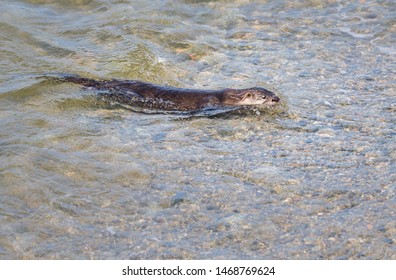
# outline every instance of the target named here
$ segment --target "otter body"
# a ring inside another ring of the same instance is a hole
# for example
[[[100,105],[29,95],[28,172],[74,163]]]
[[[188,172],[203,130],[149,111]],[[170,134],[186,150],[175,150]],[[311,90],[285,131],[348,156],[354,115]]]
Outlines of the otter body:
[[[258,87],[246,89],[199,90],[191,89],[187,89],[157,85],[139,81],[130,80],[98,80],[74,76],[64,76],[58,79],[69,82],[100,90],[105,92],[106,99],[112,100],[122,104],[142,106],[141,107],[174,111],[188,111],[199,110],[207,108],[226,107],[250,105],[275,105],[280,99],[272,92],[263,88]]]

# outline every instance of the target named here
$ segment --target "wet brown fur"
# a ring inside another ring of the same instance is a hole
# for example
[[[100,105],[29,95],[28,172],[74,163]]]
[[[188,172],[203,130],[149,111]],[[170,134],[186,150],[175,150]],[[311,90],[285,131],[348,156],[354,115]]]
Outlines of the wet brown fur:
[[[119,103],[168,110],[189,111],[194,110],[198,110],[209,107],[239,106],[238,102],[241,101],[242,97],[250,90],[258,90],[268,97],[272,103],[278,102],[279,98],[271,92],[263,88],[239,89],[204,90],[177,88],[175,87],[162,86],[139,81],[114,80],[98,80],[80,77],[81,76],[63,76],[61,80],[97,89],[106,91],[106,97]]]

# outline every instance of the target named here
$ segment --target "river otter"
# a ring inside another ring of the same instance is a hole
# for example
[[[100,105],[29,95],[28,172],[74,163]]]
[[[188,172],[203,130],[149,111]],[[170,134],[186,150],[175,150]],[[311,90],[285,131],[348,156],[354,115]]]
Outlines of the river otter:
[[[201,90],[195,89],[187,89],[157,85],[139,81],[131,80],[97,80],[71,75],[60,76],[59,80],[70,82],[99,90],[104,90],[106,99],[118,102],[118,103],[172,111],[193,111],[207,108],[228,107],[250,105],[266,105],[271,106],[276,104],[280,99],[272,92],[263,88],[259,87],[244,89]]]

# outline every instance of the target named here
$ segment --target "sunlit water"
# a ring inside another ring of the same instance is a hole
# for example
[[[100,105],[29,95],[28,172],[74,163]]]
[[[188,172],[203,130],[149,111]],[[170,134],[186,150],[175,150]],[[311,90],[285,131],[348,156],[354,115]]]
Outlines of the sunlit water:
[[[395,82],[396,56],[396,6],[394,1],[175,1],[1,0],[0,8],[0,259],[203,259],[207,258],[224,259],[396,259],[396,87]],[[67,83],[53,83],[36,78],[46,73],[71,73],[89,77],[135,79],[176,86],[209,89],[263,86],[275,89],[283,101],[277,109],[234,112],[213,116],[201,115],[194,116],[143,112],[108,103],[97,97],[97,92]]]

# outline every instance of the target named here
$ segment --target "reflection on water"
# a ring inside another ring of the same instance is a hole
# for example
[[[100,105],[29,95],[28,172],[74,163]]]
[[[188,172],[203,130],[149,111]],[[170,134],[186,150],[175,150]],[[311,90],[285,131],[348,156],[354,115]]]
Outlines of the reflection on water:
[[[298,259],[396,259],[395,233],[396,123],[394,12],[396,7],[393,1],[231,1],[175,1],[4,0],[0,5],[0,254],[1,259],[73,258],[80,259],[265,258]],[[136,111],[105,102],[93,92],[72,84],[43,82],[36,77],[46,73],[70,73],[99,78],[137,79],[168,85],[208,89],[231,87],[244,88],[255,86],[274,87],[281,95],[284,104],[275,110],[234,111],[214,116],[189,116]]]

